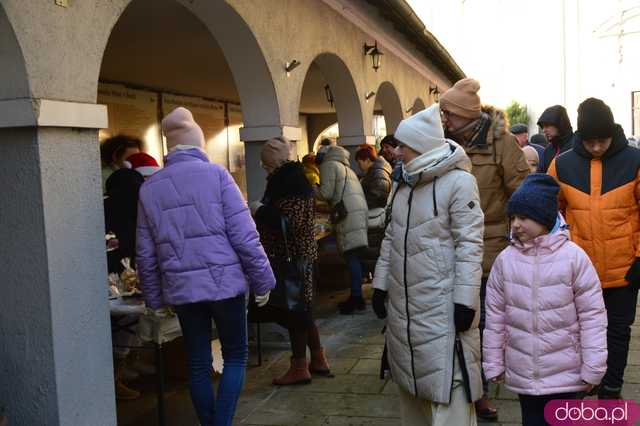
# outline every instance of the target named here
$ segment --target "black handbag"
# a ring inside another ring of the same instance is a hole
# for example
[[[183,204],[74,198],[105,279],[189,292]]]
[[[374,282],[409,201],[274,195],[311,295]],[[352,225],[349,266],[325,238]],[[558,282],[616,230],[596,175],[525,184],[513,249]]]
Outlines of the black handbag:
[[[346,206],[344,202],[344,193],[346,188],[347,180],[347,175],[348,171],[345,165],[345,176],[343,188],[340,201],[333,206],[333,209],[330,215],[330,222],[335,225],[343,221],[347,216],[348,212]]]
[[[306,269],[310,263],[309,259],[303,258],[294,259],[291,255],[288,244],[287,234],[288,226],[288,218],[285,216],[281,216],[281,230],[283,235],[285,251],[285,258],[274,258],[270,259],[272,268],[276,279],[276,286],[271,292],[268,304],[272,306],[290,311],[304,311],[308,308],[304,297],[305,275]]]

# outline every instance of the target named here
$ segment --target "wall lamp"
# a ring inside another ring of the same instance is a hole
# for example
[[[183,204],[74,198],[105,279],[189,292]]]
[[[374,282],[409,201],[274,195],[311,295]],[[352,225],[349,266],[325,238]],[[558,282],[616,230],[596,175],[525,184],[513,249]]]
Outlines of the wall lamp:
[[[330,87],[328,84],[324,86],[325,96],[327,101],[331,106],[332,108],[334,105],[334,98]]]
[[[370,91],[365,94],[365,99],[367,103],[375,94],[375,92],[374,91]]]
[[[377,41],[375,41],[373,45],[364,44],[364,56],[368,55],[371,56],[373,69],[377,72],[378,68],[380,67],[381,57],[383,54],[377,47]]]
[[[285,65],[285,70],[288,78],[290,76],[290,72],[300,65],[302,63],[294,59],[290,62],[286,62]]]
[[[438,102],[439,98],[439,93],[440,93],[438,88],[437,85],[433,86],[430,85],[429,88],[429,95],[432,95],[433,93],[435,101]]]

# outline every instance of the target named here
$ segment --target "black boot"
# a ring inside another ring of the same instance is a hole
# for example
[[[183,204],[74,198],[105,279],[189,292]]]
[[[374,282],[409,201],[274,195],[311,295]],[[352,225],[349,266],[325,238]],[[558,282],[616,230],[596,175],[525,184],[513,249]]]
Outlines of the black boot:
[[[621,388],[611,388],[605,385],[601,385],[598,390],[598,399],[622,399],[621,394]]]
[[[362,296],[358,297],[350,296],[347,300],[338,304],[338,308],[341,315],[348,315],[352,314],[356,311],[364,311],[366,307],[365,302]]]

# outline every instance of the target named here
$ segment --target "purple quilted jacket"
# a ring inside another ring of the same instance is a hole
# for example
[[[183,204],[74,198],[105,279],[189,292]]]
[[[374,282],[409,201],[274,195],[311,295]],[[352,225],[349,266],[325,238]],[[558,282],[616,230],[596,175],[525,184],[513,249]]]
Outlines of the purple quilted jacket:
[[[210,163],[203,151],[195,149],[173,151],[167,156],[165,168],[155,174],[141,186],[137,228],[137,267],[147,306],[155,310],[165,305],[180,305],[190,303],[228,299],[247,292],[249,287],[258,295],[264,294],[275,286],[275,279],[247,205],[231,176],[224,168]]]

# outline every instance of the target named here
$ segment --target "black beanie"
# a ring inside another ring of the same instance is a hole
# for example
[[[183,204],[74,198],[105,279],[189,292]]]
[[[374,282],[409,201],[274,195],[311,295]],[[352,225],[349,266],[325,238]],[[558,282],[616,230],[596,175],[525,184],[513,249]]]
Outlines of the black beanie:
[[[539,223],[544,226],[549,230],[553,229],[556,223],[558,212],[558,200],[559,187],[554,178],[546,174],[540,173],[535,173],[527,176],[520,187],[512,194],[507,206],[507,212],[509,217],[518,214],[529,218]]]
[[[578,110],[578,130],[581,136],[582,140],[598,139],[612,137],[614,132],[615,125],[613,115],[611,109],[602,100],[594,98],[588,98],[579,105]]]

